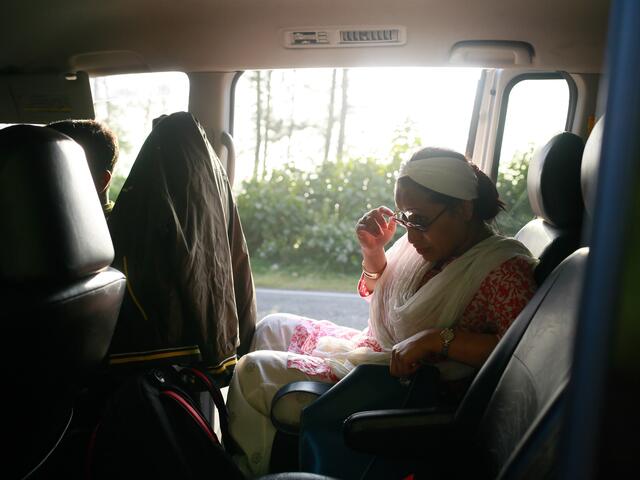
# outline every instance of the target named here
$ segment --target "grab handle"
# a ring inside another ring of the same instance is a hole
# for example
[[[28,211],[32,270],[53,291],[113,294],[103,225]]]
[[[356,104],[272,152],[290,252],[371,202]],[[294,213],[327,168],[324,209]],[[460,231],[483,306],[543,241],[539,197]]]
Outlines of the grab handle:
[[[234,142],[232,136],[228,132],[224,131],[221,134],[221,142],[223,146],[227,149],[227,174],[231,187],[233,184],[235,173],[235,161],[236,159]]]

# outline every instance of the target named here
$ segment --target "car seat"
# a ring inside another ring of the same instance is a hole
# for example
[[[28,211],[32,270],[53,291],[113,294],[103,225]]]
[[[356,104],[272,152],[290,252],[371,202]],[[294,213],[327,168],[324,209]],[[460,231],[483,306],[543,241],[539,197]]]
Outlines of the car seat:
[[[109,266],[113,258],[113,248],[102,210],[82,148],[65,135],[44,127],[17,125],[0,130],[0,197],[4,210],[0,256],[0,299],[2,307],[0,326],[4,343],[2,358],[3,402],[3,433],[11,442],[11,457],[3,462],[3,473],[9,478],[24,478],[42,467],[68,429],[73,413],[73,403],[85,380],[101,366],[113,334],[125,287],[124,275]]]
[[[581,228],[584,209],[580,186],[580,171],[584,142],[580,137],[568,132],[564,132],[555,136],[536,152],[529,166],[527,177],[527,188],[530,205],[536,217],[519,230],[514,237],[520,241],[540,260],[535,272],[536,280],[539,286],[551,272],[561,261],[578,248],[580,242]]]

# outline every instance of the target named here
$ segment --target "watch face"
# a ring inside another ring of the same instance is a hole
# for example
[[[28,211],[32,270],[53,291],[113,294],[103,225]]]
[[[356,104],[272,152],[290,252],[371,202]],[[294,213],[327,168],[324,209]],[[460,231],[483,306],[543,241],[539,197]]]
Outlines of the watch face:
[[[446,328],[442,330],[440,334],[445,343],[449,343],[450,342],[454,339],[455,335],[452,329],[448,328]]]

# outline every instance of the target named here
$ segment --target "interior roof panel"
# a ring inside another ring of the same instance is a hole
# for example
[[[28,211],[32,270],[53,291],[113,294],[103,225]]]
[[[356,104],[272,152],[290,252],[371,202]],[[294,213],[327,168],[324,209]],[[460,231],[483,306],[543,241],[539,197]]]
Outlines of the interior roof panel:
[[[293,67],[388,65],[447,65],[451,48],[457,42],[465,40],[508,40],[529,42],[535,50],[533,67],[581,72],[601,72],[607,22],[609,0],[486,0],[480,1],[450,0],[182,0],[178,2],[171,0],[33,0],[29,1],[5,0],[0,25],[0,38],[4,47],[0,53],[0,69],[13,72],[50,70],[65,71],[80,68],[91,70],[165,70],[206,71]],[[395,24],[407,27],[407,44],[400,47],[325,49],[286,49],[281,46],[281,28],[308,26],[384,25]],[[86,54],[100,53],[88,62]],[[127,54],[103,54],[116,51],[131,52]]]

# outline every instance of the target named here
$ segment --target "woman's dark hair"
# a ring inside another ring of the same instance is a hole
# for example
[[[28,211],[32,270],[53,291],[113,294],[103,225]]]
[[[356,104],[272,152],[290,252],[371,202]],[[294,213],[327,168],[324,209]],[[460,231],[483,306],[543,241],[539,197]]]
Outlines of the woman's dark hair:
[[[499,198],[499,194],[493,181],[473,163],[468,160],[465,156],[452,150],[440,148],[428,147],[418,151],[411,157],[410,162],[427,158],[438,157],[450,158],[453,161],[463,161],[469,163],[476,175],[478,180],[478,198],[473,200],[474,213],[474,217],[485,222],[491,222],[501,211],[505,210],[505,203]],[[452,206],[461,202],[461,200],[432,190],[417,183],[407,177],[398,179],[399,183],[410,182],[427,193],[432,201],[443,205]]]

